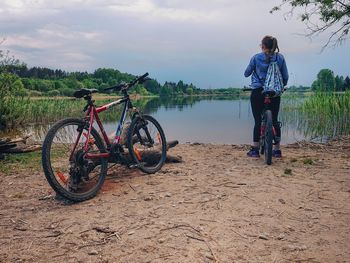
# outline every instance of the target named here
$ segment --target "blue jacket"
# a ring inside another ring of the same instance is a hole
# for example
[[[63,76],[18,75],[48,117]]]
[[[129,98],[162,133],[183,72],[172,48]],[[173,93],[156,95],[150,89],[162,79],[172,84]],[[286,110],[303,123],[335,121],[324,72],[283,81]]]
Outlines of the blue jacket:
[[[249,77],[251,74],[251,86],[253,89],[263,87],[265,80],[269,64],[266,60],[267,60],[267,55],[263,52],[258,54],[257,54],[252,57],[249,64],[244,73],[244,77]],[[273,61],[277,61],[283,80],[283,83],[286,87],[289,77],[286,62],[282,54],[276,53],[271,58],[271,62]]]

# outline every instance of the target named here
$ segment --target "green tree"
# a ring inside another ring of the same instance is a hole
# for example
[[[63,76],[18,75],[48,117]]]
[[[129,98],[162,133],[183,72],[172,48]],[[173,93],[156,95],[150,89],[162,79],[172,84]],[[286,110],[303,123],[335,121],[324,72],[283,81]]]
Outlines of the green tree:
[[[50,90],[54,89],[54,82],[50,80],[35,79],[34,82],[35,91],[36,90],[42,92],[48,92]]]
[[[12,84],[13,95],[17,96],[21,96],[22,97],[26,95],[27,95],[26,91],[22,82],[20,78],[19,78],[15,80]]]
[[[188,87],[186,91],[186,92],[188,95],[192,95],[194,91],[192,87]]]
[[[347,76],[344,81],[344,90],[350,90],[350,80],[349,76]]]
[[[301,10],[300,19],[306,24],[308,32],[306,36],[312,37],[317,35],[326,31],[331,31],[328,41],[325,43],[324,47],[328,46],[332,42],[335,44],[339,44],[347,38],[350,28],[350,0],[282,0],[282,4],[272,8],[271,13],[275,11],[280,10],[282,6],[287,5],[291,8],[289,14],[294,14],[297,9],[297,11]]]
[[[93,79],[88,78],[83,80],[82,81],[82,85],[86,88],[91,89],[99,87],[97,86],[99,85],[92,80]]]
[[[23,89],[23,85],[17,76],[13,74],[4,72],[0,74],[0,129],[4,129],[4,128],[8,127],[10,122],[13,122],[19,117],[15,107],[13,107],[14,103],[13,103],[16,98],[16,94],[21,92],[21,89]]]
[[[35,90],[35,87],[32,79],[28,78],[21,78],[21,80],[23,84],[25,89],[31,90]]]
[[[328,92],[335,91],[335,84],[336,86],[334,74],[330,69],[321,69],[317,76],[318,88],[318,89],[316,90],[325,92],[326,91]]]
[[[54,89],[58,90],[62,90],[67,88],[67,84],[66,86],[65,83],[61,80],[58,80],[54,81]]]
[[[15,56],[10,55],[10,51],[8,50],[4,50],[0,49],[0,73],[7,72],[11,73],[10,72],[10,68],[11,69],[14,67],[20,66],[21,65],[19,60],[14,57]],[[6,40],[4,39],[0,41],[0,45]]]
[[[148,95],[148,92],[146,88],[142,85],[137,85],[133,88],[133,92],[139,95],[144,96]]]
[[[181,80],[180,80],[177,85],[178,89],[183,93],[186,91],[184,87],[184,82]]]
[[[150,93],[155,94],[159,94],[160,92],[160,88],[161,88],[159,83],[155,80],[152,79],[147,81],[144,84],[144,86]]]
[[[83,84],[73,77],[68,77],[70,78],[65,78],[63,81],[63,82],[69,89],[76,90],[82,88],[83,88]]]
[[[96,70],[95,69],[94,75],[93,73],[94,78],[100,78],[105,83],[107,83],[111,78],[119,80],[118,82],[122,80],[121,73],[117,70],[109,68],[100,68]]]
[[[169,87],[170,86],[164,85],[163,85],[160,90],[160,96],[165,97],[169,96],[171,95],[171,91]]]
[[[55,97],[60,95],[60,91],[56,90],[51,90],[47,92],[46,95],[51,97]]]
[[[344,80],[343,76],[338,76],[338,74],[335,78],[335,90],[338,91],[343,91],[344,89]]]
[[[67,87],[65,88],[63,88],[59,90],[60,94],[64,96],[72,97],[74,92],[76,91],[73,89],[71,89]]]

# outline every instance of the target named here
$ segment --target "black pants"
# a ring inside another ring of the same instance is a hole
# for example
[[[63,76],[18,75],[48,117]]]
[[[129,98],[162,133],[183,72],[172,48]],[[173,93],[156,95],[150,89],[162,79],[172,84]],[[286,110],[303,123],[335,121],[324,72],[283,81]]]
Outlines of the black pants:
[[[259,88],[253,90],[250,97],[252,110],[255,122],[253,136],[253,142],[259,142],[260,138],[260,130],[262,118],[262,113],[264,109],[265,105],[264,104],[264,96],[262,93],[263,88]],[[275,143],[279,143],[280,141],[281,135],[281,131],[280,126],[278,122],[278,116],[280,105],[280,97],[276,97],[271,99],[270,109],[272,110],[273,125],[276,131],[275,142]]]

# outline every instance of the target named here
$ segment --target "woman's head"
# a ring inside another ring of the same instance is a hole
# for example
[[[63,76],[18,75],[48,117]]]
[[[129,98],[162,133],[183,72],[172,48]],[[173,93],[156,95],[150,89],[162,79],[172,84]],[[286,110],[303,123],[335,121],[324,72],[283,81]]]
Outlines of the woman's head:
[[[265,36],[262,40],[261,44],[262,50],[266,53],[270,55],[273,55],[276,51],[276,49],[278,54],[279,50],[278,43],[276,38],[271,36]]]

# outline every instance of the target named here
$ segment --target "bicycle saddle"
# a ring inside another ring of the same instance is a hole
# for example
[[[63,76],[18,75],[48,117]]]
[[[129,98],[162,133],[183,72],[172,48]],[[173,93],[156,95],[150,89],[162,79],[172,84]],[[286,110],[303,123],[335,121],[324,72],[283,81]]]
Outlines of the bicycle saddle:
[[[265,91],[261,92],[264,93],[262,94],[271,98],[275,96],[276,94],[276,92],[274,91]]]
[[[78,90],[74,92],[73,96],[77,98],[81,98],[87,95],[91,95],[90,94],[98,92],[98,90],[96,89],[87,89],[83,88],[83,89]]]

